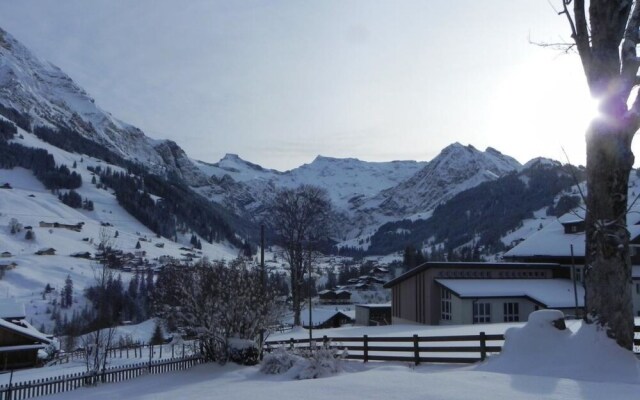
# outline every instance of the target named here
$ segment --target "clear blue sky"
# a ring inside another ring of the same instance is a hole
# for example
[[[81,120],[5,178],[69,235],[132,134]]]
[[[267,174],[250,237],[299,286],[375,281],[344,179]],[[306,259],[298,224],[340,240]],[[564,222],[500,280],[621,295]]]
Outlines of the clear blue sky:
[[[445,146],[456,141],[483,149],[489,145],[524,162],[539,155],[564,161],[563,146],[573,163],[584,163],[584,130],[591,110],[578,57],[531,45],[528,40],[555,42],[570,38],[566,21],[544,0],[373,1],[369,0],[286,1],[138,0],[26,0],[0,2],[0,25],[42,57],[59,66],[94,97],[97,103],[116,117],[142,128],[150,137],[174,139],[193,158],[214,162],[229,152],[264,166],[284,170],[309,162],[317,155],[358,158],[371,161],[402,159],[430,160]]]

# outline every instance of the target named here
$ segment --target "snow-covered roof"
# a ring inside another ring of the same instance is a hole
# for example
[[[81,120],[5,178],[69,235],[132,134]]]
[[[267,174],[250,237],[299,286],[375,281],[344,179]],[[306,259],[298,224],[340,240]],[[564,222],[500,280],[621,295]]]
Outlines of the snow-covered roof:
[[[312,319],[313,325],[318,325],[323,323],[340,313],[350,318],[355,320],[355,309],[343,309],[329,308],[315,307],[315,305],[312,309]],[[301,311],[301,325],[308,325],[309,315],[309,309],[304,307]],[[293,322],[293,314],[286,322],[292,324]]]
[[[573,233],[566,233],[563,224],[578,222],[584,213],[579,211],[578,213],[567,213],[560,217],[526,239],[504,254],[504,257],[509,258],[544,256],[561,257],[567,257],[571,256],[571,245],[573,245],[573,255],[576,257],[585,257],[585,232]],[[627,222],[631,240],[640,236],[640,225],[636,224],[640,221],[640,213],[629,213],[627,217]]]
[[[455,293],[459,298],[485,298],[508,297],[526,297],[547,307],[568,308],[575,306],[574,290],[572,281],[565,279],[436,279],[436,282]],[[577,288],[578,306],[582,307],[584,303],[584,288],[578,283]]]
[[[357,304],[356,307],[371,308],[387,308],[391,307],[391,303],[381,303],[379,304]]]
[[[0,319],[24,319],[26,316],[24,304],[20,303],[20,304],[11,299],[4,299],[0,301]]]
[[[36,340],[48,344],[52,341],[45,335],[34,328],[25,321],[24,323],[26,326],[24,327],[11,322],[9,322],[3,319],[0,319],[0,327],[2,327],[32,338]]]

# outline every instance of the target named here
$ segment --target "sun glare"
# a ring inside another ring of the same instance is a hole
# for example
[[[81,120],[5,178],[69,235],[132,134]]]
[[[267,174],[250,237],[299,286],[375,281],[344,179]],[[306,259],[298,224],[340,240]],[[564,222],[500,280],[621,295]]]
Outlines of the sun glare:
[[[497,137],[496,143],[504,143],[503,151],[525,161],[537,156],[549,157],[564,162],[570,161],[575,164],[583,164],[585,159],[584,135],[589,124],[598,114],[598,102],[590,96],[580,65],[571,60],[569,55],[564,58],[541,57],[514,68],[511,74],[506,76],[493,94],[490,104],[488,123],[493,136]]]

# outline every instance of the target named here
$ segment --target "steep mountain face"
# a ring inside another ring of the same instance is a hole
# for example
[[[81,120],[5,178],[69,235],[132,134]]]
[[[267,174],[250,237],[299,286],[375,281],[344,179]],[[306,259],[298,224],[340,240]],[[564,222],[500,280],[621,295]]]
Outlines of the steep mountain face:
[[[155,141],[145,136],[141,130],[117,119],[96,105],[93,99],[68,76],[57,67],[47,62],[40,60],[25,47],[6,32],[0,29],[0,104],[5,114],[14,110],[21,115],[30,117],[32,127],[41,126],[55,129],[66,128],[103,145],[126,159],[143,163],[155,173],[164,174],[168,172],[174,173],[193,185],[203,184],[207,178],[196,169],[175,143],[169,142]]]
[[[356,215],[361,221],[370,221],[409,218],[417,217],[422,218],[440,204],[450,199],[457,194],[485,182],[494,180],[511,172],[518,171],[522,167],[516,160],[492,148],[488,148],[484,153],[471,146],[464,146],[456,142],[442,150],[442,152],[410,178],[399,183],[362,202],[358,205]]]
[[[454,143],[446,148],[426,166],[411,178],[390,189],[386,190],[380,194],[381,201],[379,207],[382,213],[405,216],[415,213],[431,210],[437,205],[453,197],[454,195],[484,182],[494,180],[510,172],[516,171],[522,167],[515,159],[504,155],[494,149],[488,148],[484,153],[471,146],[464,146],[458,143]]]

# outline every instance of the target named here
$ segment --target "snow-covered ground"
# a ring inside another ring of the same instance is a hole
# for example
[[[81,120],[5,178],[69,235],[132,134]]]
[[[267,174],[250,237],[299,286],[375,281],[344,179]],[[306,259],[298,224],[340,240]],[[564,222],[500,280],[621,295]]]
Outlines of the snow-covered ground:
[[[312,380],[294,380],[290,374],[274,375],[261,374],[258,367],[206,364],[185,371],[144,377],[117,384],[108,384],[47,397],[53,399],[155,399],[206,399],[210,398],[280,400],[288,399],[323,400],[330,398],[349,399],[492,400],[564,399],[637,399],[640,392],[640,366],[634,355],[618,348],[604,333],[592,325],[573,324],[572,329],[563,331],[552,328],[549,322],[559,316],[552,311],[545,311],[536,314],[526,325],[507,330],[507,344],[502,354],[491,357],[483,363],[471,366],[427,365],[414,366],[406,363],[376,363],[344,362],[342,372],[334,376]]]
[[[0,169],[0,184],[9,183],[13,189],[0,189],[0,253],[8,252],[11,256],[0,259],[0,264],[16,264],[15,268],[8,269],[0,281],[0,298],[10,298],[25,304],[27,319],[39,330],[43,325],[48,332],[52,328],[51,313],[51,301],[60,294],[57,290],[45,296],[41,295],[47,283],[54,289],[61,289],[68,274],[73,281],[75,302],[73,308],[63,311],[69,313],[84,306],[83,289],[95,283],[94,269],[97,265],[95,261],[71,257],[73,253],[88,252],[94,255],[103,229],[111,235],[114,248],[127,252],[135,253],[138,241],[146,259],[151,261],[155,258],[166,255],[180,259],[185,251],[180,248],[189,246],[190,233],[179,238],[177,243],[165,238],[157,238],[155,234],[125,211],[118,203],[112,191],[101,189],[91,183],[93,175],[87,166],[110,167],[116,171],[120,168],[90,157],[64,151],[42,141],[34,135],[19,129],[20,137],[15,137],[15,141],[26,146],[46,149],[55,158],[57,165],[64,164],[82,176],[83,185],[76,190],[82,197],[94,202],[94,211],[74,209],[65,205],[39,182],[30,171],[22,168]],[[232,259],[238,256],[238,251],[230,246],[215,243],[211,244],[201,239],[203,248],[200,254],[211,259]],[[40,227],[40,221],[51,223],[73,224],[84,223],[81,232],[60,228]],[[13,218],[23,226],[23,230],[11,235],[9,224]],[[34,253],[42,248],[54,248],[57,254],[49,256],[39,256]],[[27,226],[31,226],[35,239],[27,240],[25,236]],[[131,273],[122,273],[123,280],[127,282]],[[73,169],[74,161],[77,166]]]

